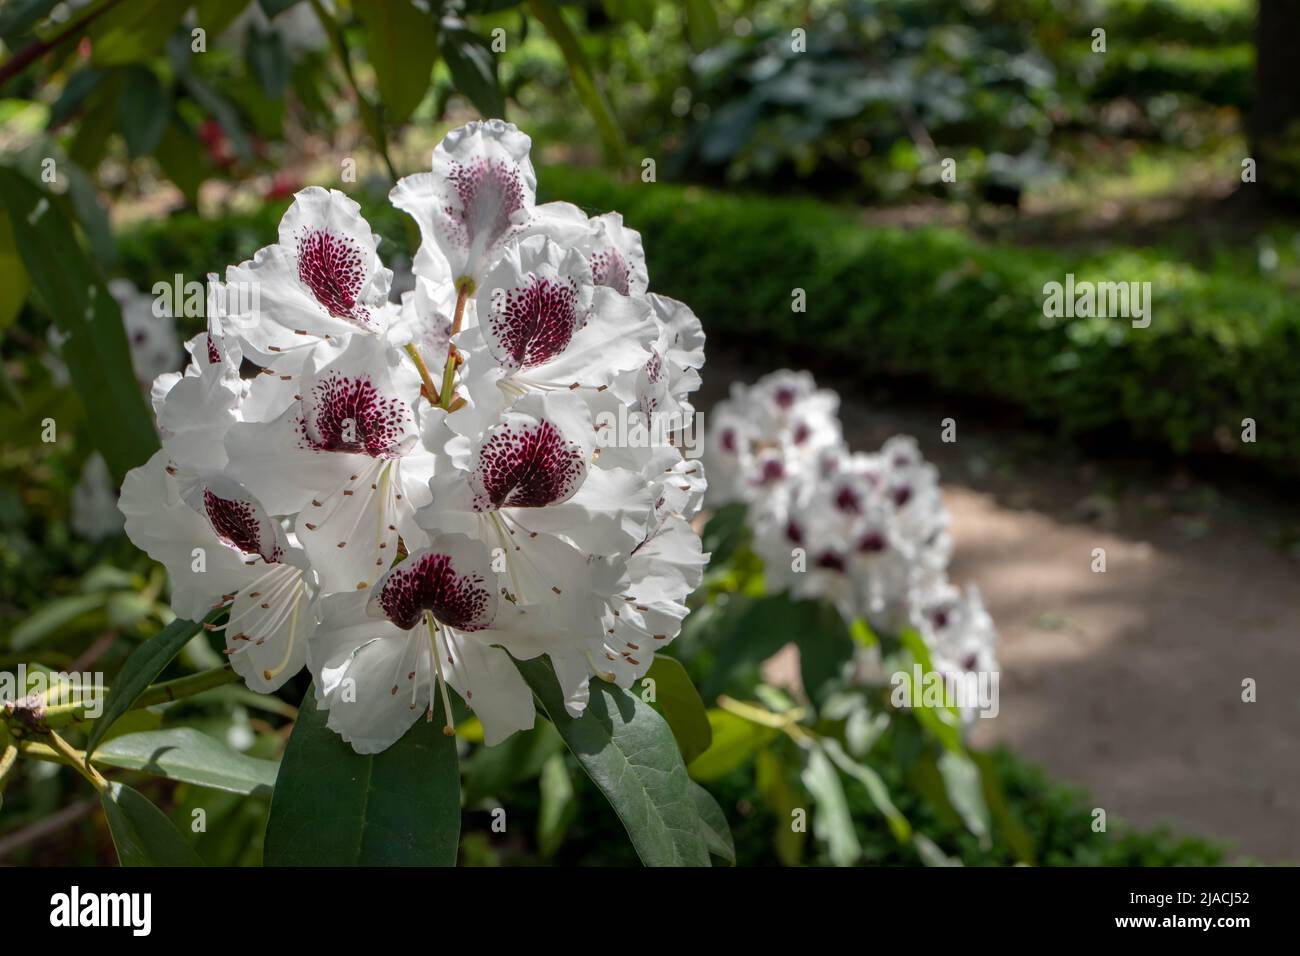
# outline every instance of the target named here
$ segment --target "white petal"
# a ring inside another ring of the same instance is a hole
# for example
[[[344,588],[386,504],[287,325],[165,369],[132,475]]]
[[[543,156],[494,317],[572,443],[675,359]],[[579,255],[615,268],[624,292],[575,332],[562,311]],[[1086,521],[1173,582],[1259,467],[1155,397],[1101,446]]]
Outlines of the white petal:
[[[511,236],[527,221],[535,201],[536,177],[528,156],[531,140],[511,124],[495,119],[484,122],[474,122],[449,132],[433,153],[432,172],[403,177],[389,194],[391,203],[415,217],[424,243],[440,250],[456,280],[465,277],[477,282]]]
[[[326,724],[360,753],[378,753],[395,743],[425,710],[430,700],[431,680],[426,630],[420,628],[404,631],[382,618],[366,614],[366,593],[347,593],[327,596],[321,603],[321,622],[308,648],[308,665],[314,677],[319,707],[330,710]]]

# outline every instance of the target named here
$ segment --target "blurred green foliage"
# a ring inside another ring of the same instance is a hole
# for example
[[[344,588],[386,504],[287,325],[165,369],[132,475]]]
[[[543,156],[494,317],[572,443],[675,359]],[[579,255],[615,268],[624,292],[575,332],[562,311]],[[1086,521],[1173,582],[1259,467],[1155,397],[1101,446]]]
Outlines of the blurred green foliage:
[[[1076,254],[981,243],[956,230],[866,228],[843,211],[813,202],[743,197],[672,186],[622,185],[593,173],[552,169],[542,182],[548,198],[561,196],[590,208],[619,208],[644,234],[652,280],[666,293],[692,303],[709,332],[736,338],[848,365],[863,375],[918,375],[945,389],[1003,400],[1032,420],[1057,423],[1068,433],[1099,433],[1154,442],[1176,452],[1231,451],[1287,474],[1300,470],[1300,397],[1287,370],[1300,343],[1300,312],[1288,292],[1295,272],[1262,273],[1253,245],[1206,267],[1195,265],[1172,248],[1125,249]],[[1149,328],[1133,328],[1127,319],[1048,318],[1043,315],[1044,283],[1065,281],[1068,272],[1081,281],[1151,281],[1153,317]],[[1243,417],[1269,423],[1254,443],[1239,443]],[[808,312],[792,313],[792,289],[805,290]]]

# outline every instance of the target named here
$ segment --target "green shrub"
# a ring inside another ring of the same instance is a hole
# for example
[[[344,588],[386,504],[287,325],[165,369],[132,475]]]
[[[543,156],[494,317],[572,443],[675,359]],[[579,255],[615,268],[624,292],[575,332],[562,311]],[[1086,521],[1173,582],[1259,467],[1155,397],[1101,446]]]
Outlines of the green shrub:
[[[918,375],[951,392],[998,399],[1019,406],[1030,420],[1057,423],[1066,434],[1105,432],[1162,445],[1178,453],[1221,450],[1226,436],[1235,452],[1288,474],[1300,470],[1300,395],[1292,369],[1300,342],[1300,309],[1279,285],[1223,267],[1200,269],[1163,250],[1116,249],[1087,255],[984,244],[952,230],[865,228],[844,211],[814,202],[741,197],[663,184],[621,185],[591,171],[555,168],[543,174],[544,198],[566,198],[592,210],[621,209],[645,236],[653,288],[691,303],[711,336],[768,347],[777,354],[794,347],[850,365],[863,376]],[[1043,285],[1063,281],[1069,271],[1080,281],[1151,281],[1154,315],[1149,328],[1136,329],[1125,319],[1049,319],[1043,316]],[[1237,445],[1243,417],[1258,422],[1258,441]],[[806,291],[807,313],[791,311],[795,288]]]
[[[1107,54],[1094,54],[1087,41],[1072,44],[1066,58],[1078,74],[1090,100],[1102,101],[1124,96],[1138,98],[1175,93],[1189,94],[1208,104],[1249,109],[1254,101],[1255,50],[1251,43],[1214,47],[1200,47],[1141,41],[1134,43],[1108,36]]]

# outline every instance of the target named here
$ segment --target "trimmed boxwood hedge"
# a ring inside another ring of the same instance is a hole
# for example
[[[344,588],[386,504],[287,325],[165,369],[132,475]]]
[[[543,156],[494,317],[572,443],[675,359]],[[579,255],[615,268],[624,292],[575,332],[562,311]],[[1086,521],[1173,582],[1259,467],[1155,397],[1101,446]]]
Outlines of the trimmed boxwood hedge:
[[[955,396],[990,398],[1020,408],[1028,420],[1059,426],[1061,432],[1154,443],[1176,453],[1224,451],[1252,459],[1283,475],[1300,474],[1300,304],[1279,284],[1260,277],[1199,268],[1166,251],[1118,248],[1088,255],[983,243],[955,230],[864,227],[847,211],[815,202],[737,196],[661,183],[620,184],[601,172],[554,166],[541,172],[542,199],[567,199],[594,212],[617,208],[644,236],[653,288],[690,303],[711,336],[767,349],[772,362],[832,361],[859,370],[864,380],[892,376],[916,377]],[[213,222],[183,213],[129,230],[120,240],[123,270],[144,288],[179,271],[189,281],[242,258],[273,239],[283,202]],[[1124,319],[1046,319],[1042,310],[1044,282],[1063,281],[1068,271],[1081,281],[1151,281],[1154,318],[1147,329],[1135,329]],[[383,202],[363,202],[375,230],[386,237],[384,256],[408,242],[402,216]],[[1257,422],[1257,442],[1241,444],[1242,419]],[[807,312],[792,312],[792,289],[805,290]]]
[[[592,171],[553,167],[542,175],[543,198],[564,198],[592,210],[617,209],[644,235],[653,288],[691,303],[710,335],[812,350],[860,369],[863,376],[920,375],[941,389],[1013,403],[1032,420],[1057,423],[1067,433],[1107,432],[1162,444],[1177,453],[1231,451],[1288,474],[1300,471],[1300,389],[1294,368],[1300,357],[1300,308],[1281,286],[1259,277],[1205,270],[1160,250],[1115,249],[1086,255],[981,243],[958,231],[935,228],[909,230],[863,227],[848,212],[814,202],[737,196],[659,183],[621,184]],[[1080,281],[1151,281],[1154,316],[1148,328],[1136,329],[1123,319],[1048,319],[1043,316],[1043,285],[1064,279],[1069,271]],[[1239,443],[1244,417],[1257,422],[1257,442]],[[792,289],[805,290],[807,312],[792,312]]]

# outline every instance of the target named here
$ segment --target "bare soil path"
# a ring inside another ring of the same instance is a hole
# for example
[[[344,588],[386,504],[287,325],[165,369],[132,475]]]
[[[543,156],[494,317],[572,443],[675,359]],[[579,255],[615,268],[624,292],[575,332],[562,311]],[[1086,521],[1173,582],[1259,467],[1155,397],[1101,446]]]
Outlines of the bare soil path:
[[[996,414],[929,397],[907,399],[848,380],[819,375],[820,384],[841,390],[844,428],[854,449],[871,450],[892,433],[911,432],[940,469],[956,542],[952,579],[978,584],[1000,631],[1001,715],[977,727],[978,743],[1003,742],[1068,782],[1086,787],[1109,816],[1145,826],[1167,823],[1181,830],[1223,840],[1251,858],[1271,863],[1300,861],[1300,561],[1296,557],[1300,510],[1281,488],[1238,478],[1202,480],[1176,465],[1130,458],[1089,461],[1068,442],[998,421]],[[772,366],[710,349],[704,407],[735,380],[752,381]],[[940,442],[941,419],[957,420],[957,443]],[[1257,703],[1242,702],[1242,681],[1256,681]],[[1095,548],[1105,548],[1106,572],[1092,571]]]

